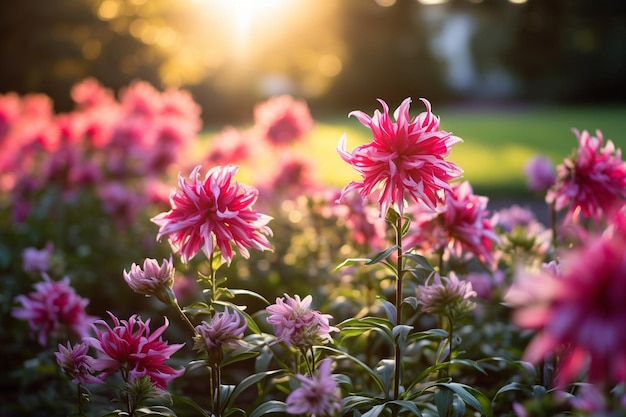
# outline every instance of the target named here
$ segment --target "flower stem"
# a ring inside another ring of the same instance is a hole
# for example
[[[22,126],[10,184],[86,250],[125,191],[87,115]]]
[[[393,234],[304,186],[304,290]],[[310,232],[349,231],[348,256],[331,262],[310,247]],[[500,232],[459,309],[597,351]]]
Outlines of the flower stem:
[[[178,303],[176,301],[175,306],[175,307],[179,315],[184,323],[186,323],[186,327],[190,330],[193,336],[195,337],[197,333],[195,328],[187,316],[182,310]]]
[[[403,291],[403,276],[404,274],[403,265],[402,234],[402,217],[398,215],[397,223],[395,226],[397,250],[397,261],[396,298],[395,302],[396,312],[396,325],[400,325],[402,320],[402,311],[401,311]],[[393,399],[397,400],[399,396],[400,380],[400,374],[402,358],[402,353],[399,344],[395,342],[395,355],[394,378],[394,388]]]

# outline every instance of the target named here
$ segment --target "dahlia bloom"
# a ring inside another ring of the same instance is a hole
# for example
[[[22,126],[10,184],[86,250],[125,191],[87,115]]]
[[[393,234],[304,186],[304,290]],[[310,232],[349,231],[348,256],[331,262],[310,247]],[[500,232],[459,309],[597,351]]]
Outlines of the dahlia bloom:
[[[445,190],[445,199],[443,205],[438,208],[436,215],[422,211],[420,206],[413,207],[417,212],[413,223],[418,232],[408,237],[406,241],[407,247],[414,246],[419,246],[423,249],[436,252],[443,248],[447,248],[451,254],[460,259],[471,253],[486,265],[494,269],[494,245],[499,239],[494,229],[496,219],[488,217],[487,205],[488,201],[487,197],[475,195],[469,182],[465,181],[452,184],[449,190]]]
[[[417,291],[417,295],[418,303],[421,307],[422,311],[433,314],[438,314],[457,318],[471,311],[475,306],[473,298],[477,297],[477,293],[473,290],[471,282],[459,280],[454,272],[450,272],[449,277],[442,277],[434,272],[424,285],[418,286]]]
[[[249,159],[253,152],[251,147],[252,139],[250,134],[231,126],[227,126],[218,134],[212,139],[210,151],[205,160],[211,165],[236,164]]]
[[[216,312],[209,323],[202,321],[200,325],[196,327],[197,332],[203,337],[206,347],[210,349],[214,348],[218,348],[225,345],[234,348],[238,347],[241,343],[241,339],[247,327],[246,321],[241,318],[240,314],[233,312],[231,313],[227,308],[222,312]]]
[[[327,358],[321,361],[316,373],[311,377],[307,377],[299,374],[295,376],[300,382],[300,387],[291,392],[286,399],[286,411],[290,414],[308,414],[314,417],[319,417],[334,416],[341,411],[342,406],[341,393],[336,381],[333,377],[331,371],[331,359]]]
[[[152,334],[149,327],[150,319],[144,322],[136,315],[131,316],[128,321],[119,319],[109,312],[114,328],[103,320],[98,320],[92,326],[96,336],[85,338],[86,342],[97,351],[98,356],[93,363],[93,368],[97,371],[101,371],[106,376],[119,370],[125,381],[133,382],[137,378],[148,376],[153,384],[160,389],[165,389],[167,383],[184,373],[184,369],[176,370],[165,364],[172,354],[181,348],[182,344],[169,344],[160,337],[169,325],[167,318],[162,326]]]
[[[139,265],[132,263],[130,272],[124,270],[123,275],[126,282],[136,293],[142,294],[148,296],[155,296],[162,302],[168,305],[175,305],[176,299],[172,288],[174,281],[174,268],[171,257],[168,262],[165,258],[160,266],[155,259],[145,259],[143,265],[143,271]]]
[[[446,160],[453,145],[463,140],[445,131],[439,130],[439,118],[431,114],[430,102],[422,98],[427,110],[411,120],[409,114],[410,98],[406,98],[394,113],[395,123],[391,120],[387,104],[379,99],[384,112],[375,111],[372,118],[360,111],[353,111],[348,116],[355,116],[362,124],[371,129],[373,136],[373,142],[359,146],[351,153],[346,151],[346,139],[345,134],[340,141],[338,151],[342,159],[353,167],[363,177],[362,181],[353,181],[344,188],[342,196],[353,190],[358,190],[363,198],[377,189],[381,189],[378,200],[381,208],[381,215],[384,216],[391,205],[396,205],[403,216],[405,194],[433,211],[443,198],[442,190],[451,190],[447,182],[462,175],[462,170],[455,164]]]
[[[560,356],[556,381],[565,385],[587,369],[589,382],[626,382],[626,303],[626,263],[624,259],[626,240],[624,234],[610,234],[604,237],[591,237],[587,239],[585,246],[577,248],[564,255],[558,269],[552,266],[539,273],[518,272],[515,284],[504,299],[517,308],[513,321],[520,327],[539,330],[538,335],[532,340],[525,353],[525,361],[538,362],[547,354],[557,352]]]
[[[59,343],[58,347],[59,351],[54,353],[57,362],[71,381],[77,384],[104,384],[105,382],[100,374],[99,376],[94,369],[94,358],[88,355],[89,345],[86,343],[78,343],[73,346],[68,342],[66,347]]]
[[[224,260],[230,264],[233,257],[233,243],[245,259],[249,257],[248,247],[263,251],[272,249],[267,237],[273,233],[267,225],[271,218],[252,209],[253,203],[257,200],[258,192],[255,188],[241,185],[231,179],[239,167],[229,165],[225,167],[213,167],[202,180],[199,173],[200,166],[195,167],[190,176],[190,181],[179,175],[179,189],[171,192],[170,196],[171,210],[160,214],[150,219],[160,227],[157,240],[164,236],[168,236],[170,244],[174,252],[180,253],[183,262],[186,263],[201,250],[210,258],[215,248],[219,249]]]
[[[544,156],[536,155],[528,161],[524,168],[527,179],[527,183],[530,190],[538,192],[545,192],[556,183],[556,171],[550,159]]]
[[[23,250],[22,255],[23,269],[25,272],[40,273],[49,271],[52,265],[52,257],[54,250],[54,246],[49,242],[44,249],[39,250],[33,247],[28,247]]]
[[[37,340],[43,347],[50,337],[59,338],[67,335],[68,329],[80,338],[88,334],[89,327],[95,318],[86,313],[85,308],[90,301],[77,295],[75,291],[70,285],[69,277],[65,277],[60,281],[52,281],[48,275],[44,273],[42,282],[34,284],[35,290],[27,295],[18,295],[15,300],[23,304],[21,308],[14,308],[12,313],[14,317],[27,320],[32,332],[38,332]]]
[[[329,325],[329,320],[333,317],[328,314],[322,314],[318,311],[310,308],[312,297],[309,295],[302,299],[296,294],[294,299],[285,293],[286,302],[279,298],[276,299],[276,304],[267,307],[266,311],[270,314],[266,321],[273,326],[277,337],[277,342],[285,342],[287,345],[300,348],[305,347],[310,347],[318,343],[325,343],[332,340],[330,333],[338,331],[338,329]]]
[[[256,105],[254,109],[254,118],[255,128],[259,133],[259,135],[271,144],[278,146],[282,146],[302,140],[313,128],[314,123],[306,103],[302,101],[298,101],[288,95],[284,95],[271,98],[265,102]]]
[[[387,246],[388,242],[386,241],[388,228],[385,220],[380,218],[377,208],[367,199],[363,199],[356,193],[350,193],[342,198],[340,204],[336,204],[332,206],[333,212],[338,218],[343,219],[347,228],[351,234],[351,238],[357,245],[366,246],[376,251],[382,250]]]
[[[607,214],[626,199],[626,162],[622,161],[621,150],[616,148],[610,139],[602,148],[603,138],[601,131],[596,131],[597,137],[592,137],[585,129],[582,133],[574,129],[576,135],[579,142],[579,146],[574,157],[565,159],[563,163],[557,166],[557,183],[547,192],[546,201],[554,206],[557,211],[569,206],[568,215],[575,221],[581,213],[584,217],[599,221]]]

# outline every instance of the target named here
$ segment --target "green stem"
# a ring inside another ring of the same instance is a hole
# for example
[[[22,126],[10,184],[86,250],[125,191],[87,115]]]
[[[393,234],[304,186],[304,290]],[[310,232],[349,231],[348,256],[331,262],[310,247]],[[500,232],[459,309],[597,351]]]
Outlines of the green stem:
[[[78,410],[78,414],[82,416],[83,415],[82,408],[82,385],[83,384],[79,383],[77,385],[77,390]]]
[[[402,311],[401,311],[403,291],[403,276],[404,274],[403,265],[402,234],[402,217],[398,216],[397,224],[395,224],[397,251],[397,263],[396,298],[395,302],[396,312],[396,325],[400,325],[402,320]],[[393,399],[397,400],[399,396],[400,378],[400,374],[402,358],[402,353],[398,343],[395,343],[395,355],[394,378],[394,388]]]
[[[183,321],[186,325],[186,326],[191,332],[193,336],[194,337],[195,337],[197,333],[196,332],[195,327],[184,312],[183,312],[181,308],[177,302],[175,302],[175,307],[179,315]]]
[[[215,399],[213,411],[216,417],[221,417],[221,368],[219,364],[215,364],[212,368],[212,378],[214,381],[213,385],[214,387],[214,393],[211,394],[214,395]]]

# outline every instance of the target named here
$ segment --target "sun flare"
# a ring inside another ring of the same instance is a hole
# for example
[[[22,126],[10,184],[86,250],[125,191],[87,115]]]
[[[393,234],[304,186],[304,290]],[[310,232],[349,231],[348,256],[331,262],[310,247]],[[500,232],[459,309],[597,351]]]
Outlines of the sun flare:
[[[244,54],[251,44],[252,39],[257,42],[270,37],[280,35],[281,30],[288,26],[288,22],[304,12],[301,7],[302,0],[194,0],[195,3],[199,4],[206,13],[210,14],[214,21],[219,22],[220,29],[228,33],[233,53]]]

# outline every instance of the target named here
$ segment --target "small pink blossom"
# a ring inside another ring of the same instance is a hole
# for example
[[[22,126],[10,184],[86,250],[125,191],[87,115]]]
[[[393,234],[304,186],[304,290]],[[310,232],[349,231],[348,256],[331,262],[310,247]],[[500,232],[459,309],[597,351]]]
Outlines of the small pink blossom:
[[[184,373],[184,369],[177,370],[165,364],[172,354],[179,350],[184,345],[180,344],[169,344],[161,338],[162,333],[166,330],[169,324],[166,317],[163,325],[152,334],[149,327],[150,319],[144,322],[136,315],[131,316],[128,320],[120,320],[111,313],[109,314],[114,324],[113,328],[103,320],[98,320],[92,326],[96,336],[84,339],[97,351],[98,356],[93,363],[93,368],[107,375],[115,372],[120,371],[125,381],[132,382],[136,379],[147,375],[157,388],[165,389],[167,383]]]
[[[314,123],[306,103],[302,101],[298,101],[286,95],[271,98],[265,102],[257,105],[254,109],[254,115],[255,129],[258,131],[259,135],[270,143],[277,146],[284,146],[301,140],[313,129]]]
[[[168,305],[176,305],[176,298],[172,288],[174,281],[174,267],[171,256],[169,260],[164,259],[161,265],[154,259],[144,259],[143,268],[133,263],[130,272],[124,271],[123,275],[126,282],[136,293],[142,294],[148,296],[155,296],[162,302]]]
[[[67,341],[67,348],[60,343],[58,346],[59,351],[54,353],[58,364],[60,366],[71,381],[77,384],[104,384],[105,382],[102,377],[94,369],[94,358],[88,355],[89,345],[86,343],[79,343],[72,346]]]
[[[318,311],[310,308],[312,297],[309,295],[302,299],[296,294],[294,299],[285,293],[286,302],[279,298],[276,299],[276,304],[267,307],[266,311],[270,314],[266,321],[273,326],[277,337],[277,342],[284,342],[288,345],[294,347],[309,347],[319,343],[325,343],[332,341],[331,332],[337,332],[338,329],[329,325],[329,320],[333,317],[328,314],[322,314]]]
[[[557,181],[554,187],[549,190],[545,200],[559,210],[568,207],[568,216],[575,220],[581,215],[599,222],[617,206],[624,204],[626,197],[626,163],[622,159],[621,150],[616,148],[612,141],[608,140],[602,148],[603,138],[601,131],[596,132],[597,137],[591,136],[586,130],[582,132],[574,130],[580,145],[573,157],[565,159],[563,163],[557,166]]]
[[[347,195],[344,195],[340,202],[332,206],[332,210],[335,215],[344,222],[351,235],[352,240],[358,245],[363,246],[370,250],[377,251],[381,251],[388,245],[387,236],[387,223],[380,216],[374,200],[370,197],[366,199],[361,198],[357,193],[354,192]]]
[[[202,321],[200,325],[196,327],[197,332],[202,336],[208,349],[217,348],[224,346],[235,348],[241,345],[241,340],[247,327],[246,321],[242,319],[240,314],[236,312],[230,312],[227,308],[222,312],[216,312],[210,322]]]
[[[418,246],[423,250],[436,252],[442,249],[447,249],[451,255],[459,259],[463,259],[473,255],[490,268],[495,269],[495,261],[494,254],[495,244],[500,241],[495,229],[496,218],[490,218],[487,208],[488,197],[475,195],[469,182],[465,181],[458,183],[453,183],[450,189],[445,191],[445,201],[437,210],[436,214],[426,212],[418,206],[414,206],[414,220],[413,225],[415,232],[406,239],[407,246]]]
[[[442,277],[434,272],[424,285],[417,286],[417,295],[418,303],[424,312],[429,313],[455,317],[459,317],[472,310],[475,306],[474,298],[477,297],[477,293],[473,290],[471,282],[459,280],[455,273],[451,272],[448,277]]]
[[[286,399],[286,411],[290,414],[307,414],[313,417],[329,417],[337,415],[341,410],[342,406],[341,393],[337,383],[333,377],[331,370],[331,358],[327,358],[322,360],[316,372],[313,376],[309,377],[297,374],[296,377],[300,382],[300,387],[291,392]]]
[[[461,176],[462,171],[457,165],[446,160],[453,145],[461,141],[458,137],[439,129],[439,119],[431,113],[430,103],[422,98],[427,110],[411,120],[409,114],[410,98],[406,98],[394,113],[395,122],[390,118],[388,105],[379,99],[384,112],[375,111],[372,118],[360,111],[353,111],[348,116],[354,116],[364,125],[372,130],[373,142],[359,146],[351,153],[346,151],[346,136],[342,137],[339,144],[338,151],[342,159],[353,167],[363,177],[362,181],[353,181],[344,188],[342,196],[353,190],[358,190],[363,198],[372,193],[377,189],[381,189],[378,200],[381,208],[381,215],[384,216],[391,205],[397,206],[401,216],[404,212],[404,200],[407,194],[414,200],[424,205],[431,211],[435,211],[437,204],[443,200],[443,190],[450,190],[449,181]]]
[[[249,133],[240,130],[231,126],[227,126],[212,139],[210,150],[205,160],[211,165],[223,165],[240,163],[247,160],[251,157],[253,150],[251,146],[252,142],[252,138]],[[257,151],[255,146],[255,153]]]
[[[215,248],[219,249],[224,260],[229,263],[233,257],[233,248],[233,244],[245,258],[249,257],[248,247],[263,251],[272,249],[267,236],[273,234],[267,224],[272,218],[251,209],[259,193],[255,188],[241,185],[231,179],[239,168],[235,166],[215,167],[208,172],[203,180],[200,176],[199,171],[201,167],[197,166],[190,175],[190,182],[179,174],[179,190],[173,190],[170,196],[171,210],[153,217],[152,221],[160,227],[157,240],[166,235],[174,252],[180,253],[183,262],[186,263],[201,250],[210,258]]]
[[[541,192],[545,192],[556,183],[556,172],[554,166],[549,158],[540,155],[536,155],[528,161],[524,168],[527,179],[528,186],[532,191]]]
[[[103,106],[113,105],[114,101],[114,95],[111,90],[103,87],[97,79],[89,77],[79,82],[74,85],[71,90],[71,97],[80,109],[85,109],[100,108]]]
[[[44,249],[39,250],[33,247],[25,248],[22,253],[23,270],[26,272],[36,273],[49,272],[52,265],[52,258],[54,251],[54,246],[49,242]]]
[[[43,276],[44,280],[33,285],[36,290],[26,295],[20,295],[16,297],[16,301],[20,302],[23,306],[14,308],[12,313],[14,317],[27,320],[32,331],[38,333],[37,340],[43,347],[50,337],[59,338],[67,335],[68,329],[80,338],[87,335],[90,325],[95,318],[86,313],[85,308],[90,301],[77,295],[75,291],[70,285],[69,277],[65,277],[60,281],[54,281],[44,272]]]
[[[538,335],[532,340],[524,355],[526,361],[538,362],[547,354],[557,352],[560,357],[556,382],[567,384],[587,370],[589,382],[626,382],[626,303],[626,263],[623,258],[626,248],[625,235],[609,235],[604,237],[590,236],[582,247],[576,248],[562,256],[562,261],[555,270],[555,264],[539,273],[521,271],[517,273],[516,283],[511,289],[505,300],[517,308],[513,321],[520,327],[538,330]]]

